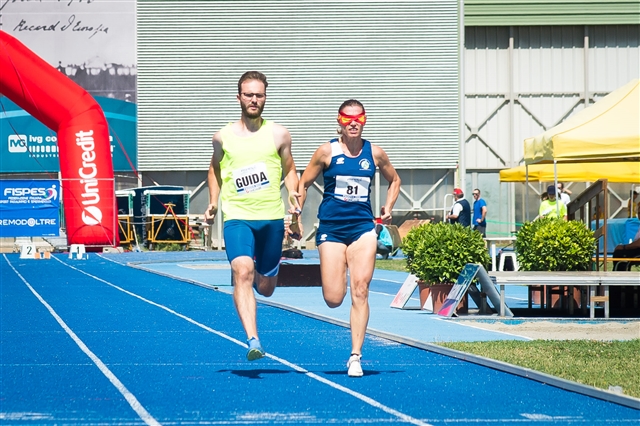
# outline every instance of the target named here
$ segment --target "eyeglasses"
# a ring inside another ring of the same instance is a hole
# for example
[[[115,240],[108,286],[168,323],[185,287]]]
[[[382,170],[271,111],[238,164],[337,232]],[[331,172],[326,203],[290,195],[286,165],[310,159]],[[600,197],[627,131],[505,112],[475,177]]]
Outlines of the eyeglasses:
[[[481,194],[477,193],[474,193],[471,195],[475,196],[479,196]]]
[[[349,124],[353,121],[355,121],[363,125],[365,125],[366,121],[366,115],[364,112],[356,115],[346,115],[339,112],[337,119],[340,124],[345,126]]]
[[[241,93],[241,94],[244,99],[249,100],[253,99],[253,97],[255,97],[259,100],[264,99],[266,96],[266,94],[262,93],[243,93],[245,92]]]

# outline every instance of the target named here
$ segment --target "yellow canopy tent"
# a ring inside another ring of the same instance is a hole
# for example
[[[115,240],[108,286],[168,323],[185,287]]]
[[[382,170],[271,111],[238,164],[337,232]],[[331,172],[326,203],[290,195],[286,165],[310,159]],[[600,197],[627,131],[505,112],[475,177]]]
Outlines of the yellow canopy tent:
[[[577,163],[557,163],[557,180],[565,182],[594,182],[600,179],[607,179],[612,182],[640,184],[640,162],[634,161],[620,162],[599,162]],[[533,164],[528,167],[528,180],[527,177],[527,167],[523,165],[515,168],[505,169],[500,171],[500,182],[523,182],[527,181],[550,182],[554,182],[556,178],[554,174],[554,164]]]
[[[534,137],[526,139],[524,143],[524,156],[525,164],[533,164],[542,162],[593,161],[624,159],[640,161],[640,80],[635,79],[604,97],[589,107],[577,113],[558,125]]]
[[[542,166],[551,162],[549,180],[557,184],[560,167],[573,163],[601,162],[598,166],[611,162],[629,162],[630,171],[629,182],[637,182],[640,169],[637,165],[640,161],[640,79],[635,79],[601,99],[591,106],[580,111],[558,125],[536,136],[524,140],[524,164]],[[575,179],[566,175],[561,180],[570,181]],[[610,180],[614,174],[600,176]],[[525,210],[528,211],[527,203],[525,200]],[[528,181],[526,171],[524,181]]]

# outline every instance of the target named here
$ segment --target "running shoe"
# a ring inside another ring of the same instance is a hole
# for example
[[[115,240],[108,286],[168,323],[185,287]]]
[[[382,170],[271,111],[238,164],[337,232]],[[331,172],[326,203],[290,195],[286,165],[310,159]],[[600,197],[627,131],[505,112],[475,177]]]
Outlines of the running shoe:
[[[265,353],[261,345],[259,340],[254,337],[247,341],[248,347],[247,359],[250,361],[253,361],[261,358],[265,356]]]
[[[351,354],[347,364],[348,372],[348,377],[359,377],[363,376],[363,371],[361,365],[361,355],[357,354]]]

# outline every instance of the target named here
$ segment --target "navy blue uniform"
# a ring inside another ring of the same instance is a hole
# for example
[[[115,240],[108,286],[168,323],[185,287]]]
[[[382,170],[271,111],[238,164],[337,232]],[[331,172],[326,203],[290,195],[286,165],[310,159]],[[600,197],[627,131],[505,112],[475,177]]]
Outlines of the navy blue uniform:
[[[324,184],[323,200],[319,208],[318,216],[320,223],[316,236],[317,245],[327,240],[349,244],[368,232],[373,231],[375,236],[374,217],[372,211],[370,199],[371,185],[376,168],[371,149],[371,143],[365,139],[360,154],[356,157],[350,157],[344,154],[337,138],[330,141],[332,154],[331,163],[323,172]]]

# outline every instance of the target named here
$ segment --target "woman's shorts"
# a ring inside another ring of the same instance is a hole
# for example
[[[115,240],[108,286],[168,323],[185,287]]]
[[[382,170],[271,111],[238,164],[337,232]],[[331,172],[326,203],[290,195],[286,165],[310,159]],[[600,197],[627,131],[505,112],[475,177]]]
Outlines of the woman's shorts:
[[[316,234],[316,245],[318,246],[325,241],[341,243],[347,245],[347,246],[356,241],[364,235],[370,233],[377,238],[377,235],[375,231],[375,223],[371,220],[356,222],[336,221],[320,221]]]
[[[284,236],[284,219],[276,220],[233,220],[225,221],[224,226],[224,235],[227,257],[230,263],[236,258],[242,256],[247,256],[254,259],[256,271],[264,276],[276,276],[278,273],[282,250],[282,243]]]

